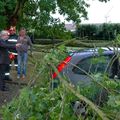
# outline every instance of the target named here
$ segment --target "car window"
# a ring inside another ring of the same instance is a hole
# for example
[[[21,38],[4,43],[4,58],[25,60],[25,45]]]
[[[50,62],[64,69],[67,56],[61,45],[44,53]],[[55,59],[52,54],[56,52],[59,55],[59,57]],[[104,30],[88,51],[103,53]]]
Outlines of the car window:
[[[112,57],[113,56],[105,55],[107,56],[103,56],[91,57],[87,58],[80,61],[76,64],[76,68],[75,66],[72,71],[77,74],[85,74],[85,72],[89,73],[93,73],[94,74],[100,72],[100,73],[104,73],[104,72],[108,66],[110,61]]]

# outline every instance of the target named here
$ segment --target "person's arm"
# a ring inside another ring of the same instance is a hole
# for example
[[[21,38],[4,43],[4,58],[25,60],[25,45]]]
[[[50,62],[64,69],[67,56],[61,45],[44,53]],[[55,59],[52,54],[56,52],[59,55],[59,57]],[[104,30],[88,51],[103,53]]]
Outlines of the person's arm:
[[[15,43],[14,45],[12,44],[10,44],[6,42],[2,41],[0,41],[0,47],[5,48],[11,49],[15,49],[16,47]]]
[[[14,44],[10,44],[6,42],[2,41],[0,41],[0,47],[8,49],[15,49],[21,46],[21,44],[20,43]]]

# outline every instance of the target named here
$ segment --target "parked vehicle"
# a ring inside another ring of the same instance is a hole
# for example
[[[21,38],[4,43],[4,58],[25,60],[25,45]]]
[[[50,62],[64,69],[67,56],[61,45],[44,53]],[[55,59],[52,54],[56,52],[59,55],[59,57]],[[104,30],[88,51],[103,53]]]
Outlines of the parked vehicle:
[[[90,76],[93,76],[99,73],[100,74],[102,75],[105,74],[109,77],[113,79],[117,76],[119,78],[120,78],[119,65],[119,58],[120,48],[105,48],[101,47],[103,48],[94,48],[86,49],[75,51],[71,51],[69,55],[57,66],[57,69],[60,74],[61,75],[66,77],[69,82],[76,86],[78,85],[83,88],[90,85],[92,80],[92,77]],[[73,108],[74,112],[79,113],[79,111],[80,111],[84,109],[79,106],[81,106],[81,102],[77,100],[76,100],[71,103],[74,103]],[[54,87],[55,87],[59,84],[58,75],[55,71],[52,75],[53,82]],[[101,93],[96,96],[95,100],[99,99],[99,95],[101,96],[101,100],[104,99],[104,100],[106,99],[105,96],[107,96],[106,90],[104,89],[102,89],[102,96]],[[57,80],[58,82],[58,83],[56,82]],[[85,107],[83,108],[85,109]],[[85,110],[83,111],[85,112]]]
[[[75,51],[70,54],[64,61],[60,63],[57,67],[59,73],[65,76],[75,85],[82,84],[87,85],[89,84],[91,80],[89,75],[91,75],[99,73],[103,74],[104,73],[109,74],[107,75],[111,78],[114,78],[116,74],[117,76],[119,72],[119,61],[118,56],[117,58],[120,49],[113,50],[115,49],[111,48],[89,48],[91,49],[86,49],[78,51]],[[57,74],[55,71],[52,75],[52,78],[55,79],[57,78]]]

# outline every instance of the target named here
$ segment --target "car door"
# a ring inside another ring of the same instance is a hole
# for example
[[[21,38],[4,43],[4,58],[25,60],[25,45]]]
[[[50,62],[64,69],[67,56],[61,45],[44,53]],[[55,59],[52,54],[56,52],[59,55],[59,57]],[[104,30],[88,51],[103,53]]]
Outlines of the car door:
[[[91,80],[91,77],[89,76],[93,76],[95,74],[100,73],[102,74],[109,71],[110,67],[109,66],[112,56],[113,55],[104,55],[100,56],[94,55],[96,56],[89,56],[85,58],[81,59],[74,65],[66,70],[67,72],[67,76],[68,78],[73,84],[78,85],[78,84],[82,85],[86,85],[90,84]]]

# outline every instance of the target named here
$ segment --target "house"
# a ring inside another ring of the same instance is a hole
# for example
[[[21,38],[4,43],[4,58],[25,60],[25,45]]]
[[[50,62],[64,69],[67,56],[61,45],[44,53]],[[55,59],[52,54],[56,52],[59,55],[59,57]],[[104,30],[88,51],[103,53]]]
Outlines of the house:
[[[69,23],[70,24],[65,24],[66,31],[67,30],[73,32],[77,31],[76,30],[76,25],[75,24]]]

